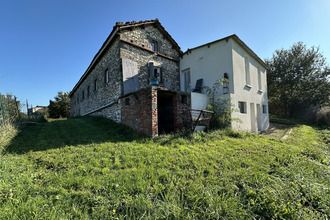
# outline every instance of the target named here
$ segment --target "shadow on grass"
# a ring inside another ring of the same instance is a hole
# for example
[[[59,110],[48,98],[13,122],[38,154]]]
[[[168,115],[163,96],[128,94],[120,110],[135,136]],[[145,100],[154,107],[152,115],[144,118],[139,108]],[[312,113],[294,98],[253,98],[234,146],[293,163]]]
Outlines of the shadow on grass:
[[[50,122],[28,123],[23,127],[17,135],[6,148],[5,153],[10,153],[23,154],[30,151],[41,151],[51,149],[61,148],[65,146],[71,146],[87,144],[110,142],[123,142],[136,140],[145,138],[145,136],[137,134],[135,131],[126,126],[105,118],[99,117],[78,117],[66,120],[57,120]]]

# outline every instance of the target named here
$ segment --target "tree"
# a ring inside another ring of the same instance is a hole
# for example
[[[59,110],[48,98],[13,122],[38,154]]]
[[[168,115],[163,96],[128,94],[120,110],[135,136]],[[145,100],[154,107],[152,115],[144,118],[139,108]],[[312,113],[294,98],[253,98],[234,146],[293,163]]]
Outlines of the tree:
[[[66,92],[64,93],[60,91],[57,96],[53,97],[55,98],[55,101],[50,100],[50,103],[48,107],[48,116],[51,118],[58,118],[63,117],[61,118],[66,118],[70,116],[70,105],[69,92]]]
[[[289,49],[276,50],[271,59],[265,61],[269,68],[267,76],[268,88],[269,104],[271,113],[286,116],[293,117],[307,109],[311,106],[317,106],[321,107],[325,105],[329,104],[330,88],[330,68],[326,65],[326,60],[320,52],[318,47],[307,48],[302,42],[298,42]]]

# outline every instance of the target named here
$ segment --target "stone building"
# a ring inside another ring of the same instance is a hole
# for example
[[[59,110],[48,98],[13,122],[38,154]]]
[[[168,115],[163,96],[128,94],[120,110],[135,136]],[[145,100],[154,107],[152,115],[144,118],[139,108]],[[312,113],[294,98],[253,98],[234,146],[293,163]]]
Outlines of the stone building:
[[[106,117],[129,126],[139,132],[154,136],[160,133],[169,132],[191,127],[190,104],[189,93],[180,91],[180,73],[179,62],[182,51],[178,45],[157,19],[153,20],[136,22],[117,22],[112,31],[102,46],[93,59],[86,71],[74,87],[70,94],[71,116],[97,115]]]
[[[266,130],[269,125],[266,65],[238,36],[233,35],[190,49],[183,53],[178,45],[157,19],[153,20],[127,23],[117,22],[112,31],[70,94],[71,102],[71,116],[99,115],[127,125],[139,132],[154,136],[163,133],[173,132],[185,128],[192,128],[192,120],[196,128],[196,120],[191,112],[205,110],[210,102],[204,86],[212,87],[213,83],[222,78],[228,79],[226,83],[222,85],[217,94],[229,103],[236,111],[232,112],[231,117],[239,120],[232,120],[231,127],[236,130],[248,130],[256,133]],[[197,116],[197,121],[201,118]]]

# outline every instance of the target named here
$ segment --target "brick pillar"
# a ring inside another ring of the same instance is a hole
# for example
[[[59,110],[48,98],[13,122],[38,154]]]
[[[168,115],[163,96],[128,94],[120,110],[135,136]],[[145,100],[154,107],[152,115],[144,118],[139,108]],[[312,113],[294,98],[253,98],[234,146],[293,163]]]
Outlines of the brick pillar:
[[[157,96],[157,91],[155,87],[152,87],[151,90],[151,136],[158,136],[158,113]]]

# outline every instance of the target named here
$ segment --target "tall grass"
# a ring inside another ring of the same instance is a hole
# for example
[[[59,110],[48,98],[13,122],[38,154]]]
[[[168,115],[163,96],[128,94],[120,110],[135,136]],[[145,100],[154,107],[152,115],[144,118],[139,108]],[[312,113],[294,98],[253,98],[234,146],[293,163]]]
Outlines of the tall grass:
[[[292,129],[292,135],[285,141],[229,130],[216,130],[209,133],[200,132],[196,133],[185,132],[153,138],[141,136],[124,126],[102,118],[84,117],[74,119],[31,124],[23,130],[7,145],[0,161],[0,218],[9,219],[327,219],[330,215],[330,193],[329,148],[324,138],[327,133],[302,124]]]
[[[11,123],[5,123],[0,126],[0,154],[1,154],[5,146],[7,146],[12,139],[14,138],[18,131],[17,130],[15,126]]]

